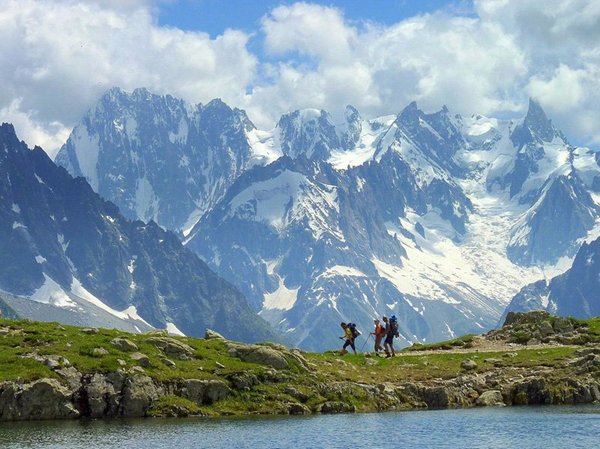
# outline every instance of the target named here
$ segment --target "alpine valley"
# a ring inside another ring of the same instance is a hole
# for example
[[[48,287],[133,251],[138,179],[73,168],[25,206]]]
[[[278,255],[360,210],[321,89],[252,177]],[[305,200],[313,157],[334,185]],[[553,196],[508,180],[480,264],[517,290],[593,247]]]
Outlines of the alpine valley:
[[[596,273],[588,277],[598,284],[598,242],[593,242],[600,233],[600,158],[590,149],[573,146],[551,122],[537,102],[530,100],[526,116],[518,120],[503,120],[481,116],[461,117],[444,108],[428,114],[412,102],[398,114],[366,120],[350,105],[341,124],[323,110],[299,110],[283,115],[272,130],[257,130],[246,113],[217,99],[201,106],[138,89],[129,94],[115,87],[106,93],[75,128],[54,161],[74,176],[85,178],[95,193],[117,205],[120,211],[93,194],[81,178],[72,179],[33,150],[26,169],[32,198],[46,202],[35,213],[48,210],[35,226],[20,219],[26,204],[14,201],[6,203],[13,234],[23,232],[22,242],[36,241],[35,227],[51,233],[34,255],[30,249],[20,252],[32,276],[22,285],[9,284],[15,276],[3,276],[2,289],[34,298],[41,285],[60,285],[67,296],[60,305],[71,306],[70,295],[84,290],[117,310],[127,310],[156,327],[172,323],[183,332],[193,334],[200,311],[185,303],[184,312],[174,312],[198,285],[191,280],[199,276],[205,286],[221,284],[201,297],[213,299],[210,326],[247,317],[245,330],[259,339],[269,332],[247,312],[240,294],[211,274],[190,252],[195,252],[216,273],[239,289],[254,309],[294,345],[311,351],[336,348],[340,320],[357,322],[365,337],[375,316],[396,314],[399,320],[402,343],[442,340],[493,328],[514,296],[513,309],[549,304],[548,294],[557,296],[586,266]],[[589,296],[581,314],[599,312],[598,294]],[[68,203],[55,200],[66,184],[77,186]],[[69,215],[69,207],[88,210],[94,206],[94,219],[82,220],[80,213]],[[172,289],[167,295],[158,288],[160,276],[167,276]],[[553,310],[573,312],[576,308],[558,305],[572,300],[563,294]],[[103,254],[102,262],[86,262],[91,254]],[[168,230],[179,235],[185,250]]]

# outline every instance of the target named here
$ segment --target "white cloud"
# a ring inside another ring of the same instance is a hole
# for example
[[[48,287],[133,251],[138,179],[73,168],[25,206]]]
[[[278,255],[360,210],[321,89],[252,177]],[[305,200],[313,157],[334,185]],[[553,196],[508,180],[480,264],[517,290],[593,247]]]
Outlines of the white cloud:
[[[388,25],[347,21],[341,9],[303,2],[274,8],[264,16],[253,38],[263,40],[265,55],[251,54],[248,44],[253,35],[231,29],[214,39],[201,32],[189,32],[157,25],[157,8],[171,0],[0,0],[0,120],[14,120],[21,137],[31,144],[43,144],[53,152],[68,130],[106,89],[116,85],[128,90],[144,86],[157,93],[169,93],[192,102],[205,102],[219,96],[233,106],[244,107],[259,126],[272,126],[282,113],[301,107],[327,108],[334,116],[341,115],[345,104],[353,104],[367,117],[396,113],[414,99],[428,111],[447,105],[451,110],[465,114],[522,113],[529,95],[536,97],[573,142],[600,143],[600,2],[589,0],[476,0],[470,15],[459,15],[451,8]]]
[[[68,1],[0,0],[0,82],[3,88],[0,92],[0,121],[10,118],[7,112],[15,108],[13,102],[17,99],[23,125],[16,127],[19,134],[28,134],[29,144],[41,144],[51,151],[55,150],[56,141],[30,130],[58,122],[68,127],[73,125],[104,91],[115,85],[129,90],[144,86],[157,93],[170,93],[193,102],[205,102],[217,96],[232,104],[240,104],[243,100],[246,87],[253,79],[257,64],[256,57],[247,51],[246,47],[249,36],[239,31],[231,30],[213,40],[205,33],[186,32],[176,29],[158,26],[152,12],[153,2],[131,0],[126,2],[108,1]],[[52,133],[52,124],[46,131]]]
[[[397,113],[412,100],[417,100],[424,108],[433,109],[446,104],[456,111],[461,113],[506,111],[515,109],[514,92],[516,86],[523,87],[526,68],[523,53],[512,37],[504,33],[497,25],[474,18],[454,17],[442,13],[420,16],[386,27],[366,24],[360,28],[345,22],[341,11],[328,7],[299,3],[289,6],[280,6],[262,21],[266,47],[271,54],[282,55],[279,64],[275,66],[275,81],[257,86],[245,105],[251,112],[274,119],[282,112],[299,107],[318,107],[327,109],[334,113],[341,111],[345,104],[351,103],[368,116]],[[295,51],[310,56],[314,59],[305,65],[296,63]]]

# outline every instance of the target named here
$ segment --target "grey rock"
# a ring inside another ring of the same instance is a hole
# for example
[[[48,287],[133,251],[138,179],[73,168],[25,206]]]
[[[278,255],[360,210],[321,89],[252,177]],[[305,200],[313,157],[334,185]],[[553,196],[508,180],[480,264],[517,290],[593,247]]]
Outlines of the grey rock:
[[[426,403],[428,408],[447,408],[450,404],[450,399],[449,392],[447,388],[443,386],[424,388],[421,393],[422,400]]]
[[[204,338],[208,340],[215,339],[225,340],[225,338],[219,333],[213,330],[209,329],[207,329],[205,333],[205,337]]]
[[[549,321],[545,320],[539,324],[539,331],[542,337],[547,337],[553,334],[554,334],[554,329]]]
[[[167,358],[161,358],[161,361],[167,366],[171,368],[176,368],[176,363],[171,360]]]
[[[125,378],[122,393],[122,398],[120,403],[119,414],[124,417],[141,417],[145,416],[146,412],[154,400],[161,396],[163,392],[148,375],[133,373]]]
[[[281,352],[275,349],[269,347],[257,345],[237,345],[231,344],[229,347],[229,356],[240,358],[243,361],[251,363],[255,363],[270,366],[276,369],[286,369],[289,367],[289,363]]]
[[[501,391],[497,390],[489,390],[482,393],[477,399],[475,403],[478,406],[494,406],[505,405],[503,401],[503,397]]]
[[[136,351],[138,350],[138,346],[134,343],[127,339],[118,337],[112,340],[111,341],[111,345],[112,344],[118,349],[125,352],[131,352]]]
[[[354,405],[350,404],[340,401],[328,401],[321,404],[317,407],[316,411],[320,413],[327,414],[352,413],[356,412],[356,408]]]
[[[162,350],[167,356],[171,356],[180,359],[184,360],[193,358],[195,350],[190,346],[173,338],[169,337],[151,337],[147,339],[148,343],[149,343]]]
[[[135,352],[130,355],[131,359],[139,365],[143,367],[147,367],[150,366],[150,360],[148,356],[139,352]]]
[[[288,388],[284,389],[284,393],[302,402],[306,402],[309,398],[309,396],[293,387],[286,387]]]
[[[292,403],[288,405],[288,413],[291,415],[307,415],[312,414],[310,410],[306,405],[298,403]]]
[[[478,365],[477,364],[474,360],[468,359],[467,360],[463,360],[461,363],[461,368],[468,371],[474,370],[476,369]]]
[[[89,417],[94,418],[98,418],[116,416],[118,410],[119,404],[118,400],[119,396],[113,383],[108,381],[106,377],[102,374],[97,373],[90,376],[85,382],[83,387],[85,391],[87,400],[87,407],[89,411]]]
[[[259,380],[254,374],[247,372],[243,372],[241,373],[237,373],[231,376],[230,380],[234,388],[238,390],[248,390],[252,387],[259,384]]]
[[[0,420],[34,420],[57,419],[69,419],[79,417],[80,413],[74,406],[72,402],[72,391],[62,385],[55,379],[41,379],[32,383],[21,385],[11,382],[4,382],[0,384]]]
[[[101,347],[96,347],[98,348],[93,348],[91,352],[92,356],[97,357],[102,357],[109,354],[109,353],[105,348]]]
[[[209,404],[225,398],[231,394],[231,390],[222,380],[206,380],[190,379],[183,382],[180,394],[181,396],[194,402],[200,405],[208,403]]]

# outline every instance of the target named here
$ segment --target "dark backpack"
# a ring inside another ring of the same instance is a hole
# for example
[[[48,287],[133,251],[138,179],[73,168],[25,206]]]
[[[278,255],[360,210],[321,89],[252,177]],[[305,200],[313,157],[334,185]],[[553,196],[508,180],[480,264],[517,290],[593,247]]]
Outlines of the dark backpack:
[[[398,338],[399,336],[398,324],[395,316],[392,316],[390,319],[391,334]]]
[[[352,335],[352,336],[354,339],[361,335],[360,331],[356,328],[356,324],[354,323],[348,323],[348,327],[350,328]]]

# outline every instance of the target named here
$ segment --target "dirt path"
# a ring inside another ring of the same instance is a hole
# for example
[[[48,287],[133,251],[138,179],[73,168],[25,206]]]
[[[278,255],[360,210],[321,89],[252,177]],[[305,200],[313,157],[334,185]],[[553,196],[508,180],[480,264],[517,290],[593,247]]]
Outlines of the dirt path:
[[[489,352],[512,352],[525,349],[537,349],[542,350],[551,348],[566,347],[580,347],[578,346],[557,344],[545,344],[525,345],[498,340],[489,340],[480,336],[476,336],[473,340],[473,346],[468,348],[462,347],[457,347],[450,349],[422,350],[415,351],[397,352],[397,355],[423,355],[441,353],[466,353]]]

